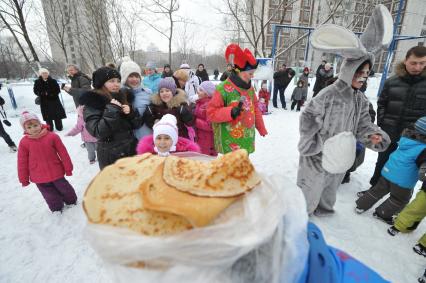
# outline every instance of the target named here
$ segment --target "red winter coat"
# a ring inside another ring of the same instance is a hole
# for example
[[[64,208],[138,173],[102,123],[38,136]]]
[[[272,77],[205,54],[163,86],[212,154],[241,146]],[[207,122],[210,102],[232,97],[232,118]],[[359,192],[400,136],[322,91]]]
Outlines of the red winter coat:
[[[176,145],[176,152],[196,152],[200,153],[200,147],[195,143],[188,139],[182,137],[178,137],[178,141]],[[136,149],[138,155],[139,154],[149,153],[156,154],[154,148],[153,135],[150,135],[143,137],[139,142]]]
[[[197,100],[194,114],[195,116],[195,121],[197,142],[201,149],[201,153],[213,156],[217,156],[217,153],[214,147],[214,138],[213,131],[211,123],[207,121],[207,112],[206,114],[208,104],[212,97],[204,97],[204,98]]]
[[[18,175],[20,183],[24,185],[28,185],[30,181],[34,183],[44,183],[51,182],[64,177],[65,173],[68,177],[72,174],[73,166],[69,155],[59,136],[52,132],[48,132],[47,134],[37,139],[33,139],[26,135],[21,139],[18,149]]]
[[[260,89],[259,93],[258,94],[258,98],[261,99],[259,98],[264,98],[265,100],[265,104],[268,105],[269,103],[270,97],[270,93],[266,90]]]

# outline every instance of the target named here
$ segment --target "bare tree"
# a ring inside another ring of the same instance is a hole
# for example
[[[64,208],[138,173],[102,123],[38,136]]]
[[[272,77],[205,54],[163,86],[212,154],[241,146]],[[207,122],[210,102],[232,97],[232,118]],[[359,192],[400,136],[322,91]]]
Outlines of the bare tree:
[[[138,9],[126,10],[121,1],[113,0],[109,0],[105,2],[107,7],[108,15],[109,20],[110,18],[110,30],[111,36],[110,40],[112,47],[112,52],[114,57],[114,61],[118,61],[118,59],[123,57],[126,55],[134,56],[133,55],[136,48],[136,26],[137,22],[136,17],[142,12]]]
[[[168,42],[169,64],[171,64],[172,58],[172,42],[174,33],[175,23],[181,21],[174,15],[179,9],[179,0],[150,0],[150,3],[144,7],[147,12],[157,18],[149,17],[145,18],[146,13],[144,13],[144,16],[138,15],[138,19],[153,29],[166,38],[167,38]],[[168,20],[168,24],[165,28],[155,23],[164,16],[166,16]]]
[[[177,48],[180,52],[180,62],[189,62],[189,60],[193,46],[195,38],[195,34],[194,31],[191,31],[190,28],[191,23],[188,21],[184,21],[183,25],[182,26],[178,31],[178,37],[176,41],[176,44]]]
[[[42,6],[45,12],[38,10],[37,13],[42,20],[40,24],[44,30],[49,32],[49,40],[55,41],[58,45],[63,53],[66,62],[69,62],[68,45],[68,39],[72,36],[72,32],[67,32],[67,28],[69,28],[71,23],[71,16],[69,10],[60,8],[65,4],[68,8],[72,5],[71,0],[45,0],[46,3]],[[45,56],[49,56],[43,52]]]
[[[270,14],[266,16],[265,10],[268,6],[269,0],[250,0],[242,2],[237,0],[225,0],[226,11],[222,8],[216,8],[220,13],[232,18],[235,22],[239,30],[243,33],[248,44],[253,48],[255,56],[259,56],[266,57],[266,35],[265,31],[273,19],[279,15],[280,11],[284,10],[298,0],[279,0],[275,9]]]
[[[32,9],[32,2],[25,0],[0,0],[0,11],[1,19],[8,29],[12,34],[17,43],[20,47],[21,51],[28,62],[30,61],[24,49],[18,39],[17,34],[23,37],[29,49],[34,61],[40,66],[40,61],[33,44],[29,36],[27,28],[27,18],[28,14]]]

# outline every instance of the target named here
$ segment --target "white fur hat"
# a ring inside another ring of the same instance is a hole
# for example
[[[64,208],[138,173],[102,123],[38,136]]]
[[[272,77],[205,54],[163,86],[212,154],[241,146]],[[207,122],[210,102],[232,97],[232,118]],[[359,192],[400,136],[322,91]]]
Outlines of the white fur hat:
[[[156,123],[153,127],[153,136],[154,142],[158,135],[162,134],[170,136],[173,142],[172,146],[170,150],[171,151],[176,151],[176,146],[178,139],[178,134],[177,121],[175,116],[171,114],[167,114],[162,117],[160,121]],[[155,146],[154,151],[158,152]]]
[[[123,85],[126,84],[127,79],[130,74],[135,73],[139,75],[140,78],[141,76],[141,69],[138,64],[133,61],[132,61],[130,57],[127,56],[122,58],[122,62],[120,66],[120,69],[121,81]]]

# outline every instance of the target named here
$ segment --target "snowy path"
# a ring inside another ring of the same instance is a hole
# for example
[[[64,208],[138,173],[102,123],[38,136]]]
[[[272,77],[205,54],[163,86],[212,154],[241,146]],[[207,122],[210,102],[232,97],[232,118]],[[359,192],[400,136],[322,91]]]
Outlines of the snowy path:
[[[16,162],[16,154],[9,153],[5,144],[0,140],[0,186],[3,194],[0,200],[0,222],[3,226],[0,230],[0,282],[112,282],[103,263],[84,239],[82,232],[86,221],[81,205],[81,200],[88,183],[98,171],[97,165],[89,165],[86,154],[86,150],[80,147],[81,142],[80,137],[62,137],[72,127],[76,118],[71,99],[64,94],[68,118],[64,122],[64,131],[60,133],[74,163],[74,176],[67,178],[77,191],[79,202],[77,206],[68,208],[62,215],[51,214],[34,184],[23,189],[17,181]],[[415,232],[409,235],[390,236],[386,233],[387,225],[373,218],[370,211],[360,216],[354,213],[354,203],[357,191],[368,188],[368,182],[375,163],[376,154],[367,150],[365,163],[351,177],[351,183],[342,185],[339,191],[336,207],[336,214],[328,218],[312,218],[321,228],[327,241],[369,265],[387,279],[393,282],[415,282],[426,266],[426,259],[412,252],[412,247],[426,229],[426,223],[422,223]],[[270,135],[265,138],[257,137],[256,152],[251,156],[255,165],[275,174],[283,174],[295,183],[298,163],[297,143],[298,139],[298,113],[273,108],[273,114],[264,117]],[[33,97],[29,88],[20,87],[16,89],[19,104],[38,111],[33,104]],[[16,143],[20,140],[22,132],[17,118],[11,118],[12,127],[6,129]],[[286,90],[286,96],[290,97],[291,90]],[[5,97],[3,88],[0,94]]]

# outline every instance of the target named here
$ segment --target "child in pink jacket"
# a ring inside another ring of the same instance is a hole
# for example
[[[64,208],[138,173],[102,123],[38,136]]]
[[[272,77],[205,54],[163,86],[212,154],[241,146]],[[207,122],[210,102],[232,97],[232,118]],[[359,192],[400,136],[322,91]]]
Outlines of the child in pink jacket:
[[[78,116],[77,120],[77,124],[64,136],[74,136],[80,133],[86,149],[88,153],[89,163],[93,165],[96,161],[96,157],[97,139],[91,135],[90,134],[87,130],[85,126],[85,123],[83,118],[83,114],[84,106],[80,105],[77,109]]]
[[[199,99],[197,100],[194,115],[196,119],[195,121],[197,142],[201,149],[201,153],[213,156],[217,156],[217,153],[214,147],[214,139],[213,130],[210,122],[207,121],[207,113],[206,115],[207,106],[215,90],[215,86],[212,82],[208,81],[203,81],[200,85],[197,92]]]
[[[137,146],[137,154],[150,153],[157,154],[160,156],[167,156],[174,152],[200,152],[200,148],[197,144],[186,138],[178,137],[178,132],[177,121],[175,116],[171,114],[165,114],[160,121],[156,123],[153,127],[153,135],[146,136],[140,140]]]
[[[64,175],[72,176],[73,165],[66,149],[58,135],[48,130],[48,126],[42,125],[36,114],[27,112],[23,112],[20,122],[25,131],[18,148],[18,174],[19,180],[23,187],[29,186],[30,182],[35,183],[48,205],[51,211],[62,211],[65,202],[66,205],[76,204],[77,200],[76,194],[73,188],[64,177]]]

